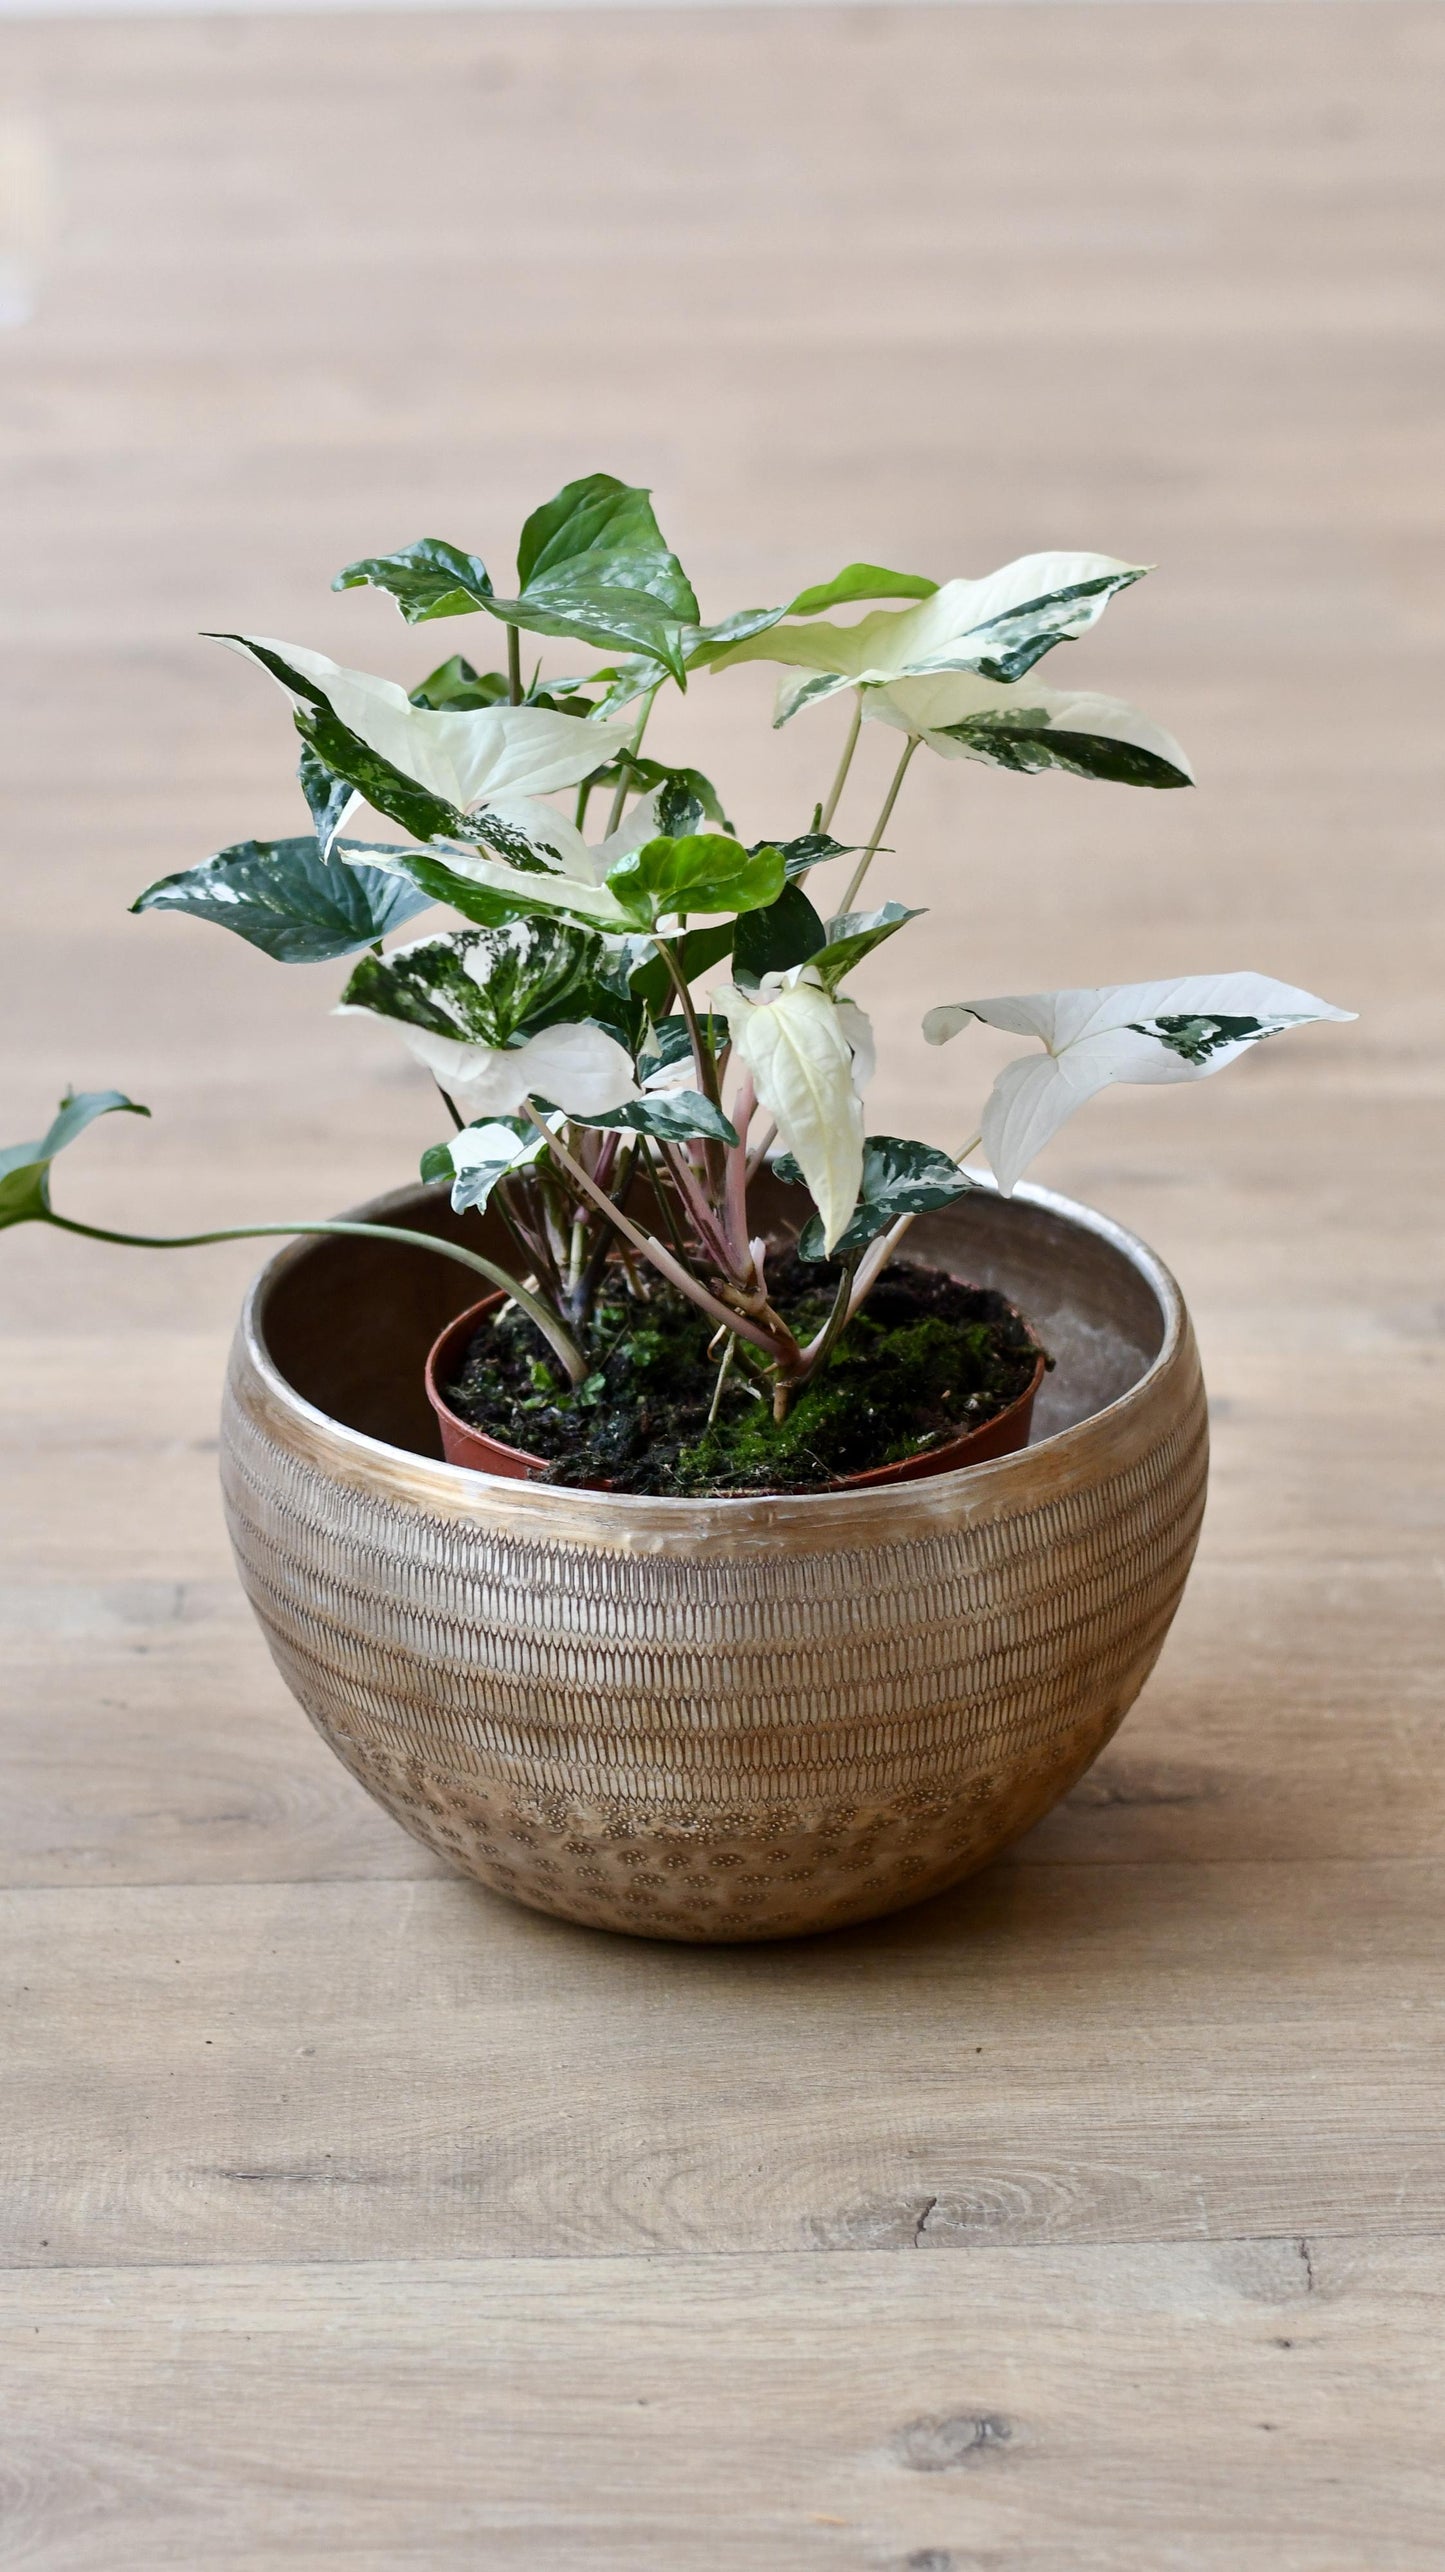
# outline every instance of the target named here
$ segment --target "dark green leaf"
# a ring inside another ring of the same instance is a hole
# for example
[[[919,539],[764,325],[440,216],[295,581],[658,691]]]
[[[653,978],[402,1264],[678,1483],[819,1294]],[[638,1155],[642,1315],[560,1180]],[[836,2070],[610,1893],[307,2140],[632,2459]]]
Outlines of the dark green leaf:
[[[640,927],[653,928],[662,916],[750,911],[776,899],[785,881],[785,862],[779,849],[765,844],[752,851],[726,835],[713,833],[674,838],[660,837],[615,862],[605,880],[616,901]]]
[[[251,840],[221,851],[197,867],[162,879],[140,894],[131,910],[180,910],[217,923],[281,962],[314,962],[338,957],[370,944],[427,908],[431,897],[403,878],[365,864],[365,844],[338,841],[332,861],[323,858],[316,838],[308,836],[267,843]]]
[[[830,1254],[825,1252],[822,1221],[815,1215],[805,1227],[798,1243],[799,1256],[806,1260],[845,1259],[862,1251],[867,1244],[905,1215],[928,1211],[955,1201],[973,1185],[948,1155],[923,1143],[886,1136],[872,1136],[865,1142],[862,1186],[856,1211]],[[772,1164],[777,1176],[795,1184],[801,1181],[801,1173],[787,1155]]]
[[[736,1130],[720,1109],[696,1091],[674,1091],[645,1096],[600,1116],[582,1117],[569,1110],[569,1121],[580,1125],[640,1132],[676,1142],[700,1137],[735,1146],[739,1139]]]
[[[430,1184],[445,1180],[450,1181],[454,1175],[454,1170],[449,1141],[426,1148],[420,1158],[419,1173],[423,1181]]]
[[[733,948],[734,977],[740,985],[759,984],[766,973],[785,971],[816,956],[825,945],[827,934],[821,919],[798,882],[790,882],[771,905],[747,913],[738,919]]]
[[[813,960],[825,986],[831,990],[867,955],[909,921],[924,913],[890,901],[874,912],[840,915],[827,922],[826,943]]]
[[[532,901],[511,887],[503,891],[464,875],[447,862],[446,852],[414,848],[398,848],[387,853],[373,848],[369,856],[387,873],[413,884],[433,903],[446,904],[477,925],[498,929],[524,919],[551,920],[576,917],[579,924],[595,931],[595,922],[587,914],[569,915],[564,907],[549,901]],[[560,880],[548,875],[548,884]]]
[[[501,1048],[550,1026],[588,1019],[601,952],[600,938],[556,918],[515,921],[502,929],[470,928],[419,940],[386,956],[369,953],[358,962],[343,993],[341,1005],[398,1019],[454,1041]]]
[[[679,958],[682,972],[688,983],[730,954],[734,937],[735,922],[728,920],[702,929],[690,930],[681,938],[668,941]],[[633,968],[630,979],[632,992],[647,1008],[661,1028],[673,1022],[663,1016],[675,999],[673,984],[666,965],[654,948],[642,963]]]
[[[527,519],[518,547],[518,578],[522,593],[534,596],[543,585],[571,580],[583,564],[589,579],[601,571],[615,585],[649,596],[661,604],[678,624],[696,626],[700,617],[696,597],[676,557],[665,544],[645,488],[628,486],[609,474],[593,474],[568,485]]]
[[[370,584],[392,594],[409,624],[476,611],[491,604],[492,586],[485,567],[477,558],[441,540],[423,539],[391,555],[354,561],[334,577],[332,588],[339,591]]]
[[[98,1117],[118,1110],[149,1117],[150,1111],[116,1090],[66,1095],[44,1138],[0,1149],[0,1229],[29,1220],[44,1220],[49,1214],[49,1171],[54,1159]]]
[[[1051,726],[1047,710],[1023,708],[978,714],[957,724],[938,727],[943,734],[967,744],[975,756],[1002,769],[1031,774],[1054,768],[1080,776],[1155,788],[1176,788],[1190,785],[1193,780],[1162,755],[1115,738]]]

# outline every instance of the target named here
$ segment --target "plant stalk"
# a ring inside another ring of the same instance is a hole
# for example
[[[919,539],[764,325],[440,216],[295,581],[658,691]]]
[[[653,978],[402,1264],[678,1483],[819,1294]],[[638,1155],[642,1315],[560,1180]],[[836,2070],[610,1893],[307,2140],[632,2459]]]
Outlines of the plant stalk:
[[[776,1341],[754,1323],[713,1296],[665,1246],[635,1224],[594,1182],[561,1142],[543,1124],[529,1100],[527,1113],[546,1138],[561,1167],[633,1246],[674,1285],[713,1319],[761,1349],[772,1360],[781,1354]]]
[[[818,815],[818,826],[821,831],[828,831],[837,808],[849,771],[860,734],[862,717],[862,690],[855,690],[853,714],[838,768],[828,795]]]
[[[661,684],[646,695],[633,739],[620,765],[620,774],[609,815],[605,837],[610,837],[619,827],[629,787],[628,763],[637,757],[656,695]]]
[[[869,842],[851,881],[840,908],[841,915],[846,915],[854,909],[858,893],[881,843],[910,762],[919,744],[920,736],[910,734],[899,761]]]
[[[523,700],[520,654],[520,629],[509,622],[506,627],[507,651],[508,700],[510,705],[519,706]]]

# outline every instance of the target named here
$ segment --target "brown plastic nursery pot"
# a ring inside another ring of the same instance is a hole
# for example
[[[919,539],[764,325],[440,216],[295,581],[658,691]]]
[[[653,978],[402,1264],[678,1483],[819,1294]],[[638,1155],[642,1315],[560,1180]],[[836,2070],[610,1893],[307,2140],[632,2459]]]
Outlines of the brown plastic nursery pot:
[[[452,1464],[521,1480],[531,1479],[546,1471],[546,1460],[489,1436],[450,1408],[443,1389],[456,1375],[478,1326],[507,1299],[495,1292],[462,1313],[440,1334],[428,1354],[425,1373],[426,1392],[437,1419],[445,1458]],[[1036,1395],[1046,1370],[1046,1358],[1040,1353],[1030,1385],[1016,1400],[981,1426],[918,1456],[835,1479],[831,1488],[842,1490],[918,1479],[1017,1451],[1027,1443]]]
[[[1146,1246],[1092,1211],[1028,1186],[1006,1201],[983,1189],[918,1222],[908,1240],[918,1261],[995,1288],[1025,1314],[1057,1362],[1038,1392],[1031,1444],[964,1469],[822,1493],[688,1500],[573,1489],[446,1462],[424,1386],[424,1357],[467,1293],[458,1269],[406,1247],[334,1237],[289,1245],[255,1282],[237,1329],[223,1423],[221,1472],[240,1574],[282,1674],[326,1742],[403,1826],[463,1871],[541,1911],[656,1938],[726,1942],[797,1935],[883,1914],[954,1884],[1031,1825],[1077,1780],[1115,1730],[1151,1670],[1181,1595],[1203,1510],[1206,1408],[1194,1341],[1177,1287]],[[442,1190],[409,1190],[365,1210],[371,1217],[506,1248],[453,1215]],[[807,1210],[778,1186],[761,1212],[785,1231]]]

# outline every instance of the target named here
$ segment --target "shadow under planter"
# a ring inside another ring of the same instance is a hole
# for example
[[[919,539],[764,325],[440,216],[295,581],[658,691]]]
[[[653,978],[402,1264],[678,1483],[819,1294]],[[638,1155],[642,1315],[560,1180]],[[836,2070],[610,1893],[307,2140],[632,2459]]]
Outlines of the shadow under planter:
[[[282,1674],[325,1740],[402,1824],[454,1865],[522,1901],[571,1919],[648,1936],[699,1941],[762,1939],[834,1928],[918,1901],[957,1881],[1037,1820],[1099,1754],[1147,1678],[1179,1602],[1202,1515],[1207,1467],[1205,1398],[1191,1329],[1174,1281],[1141,1242],[1089,1210],[1029,1186],[1007,1201],[984,1188],[912,1227],[906,1255],[1007,1295],[1058,1362],[1039,1393],[1030,1447],[994,1462],[879,1489],[727,1500],[671,1500],[524,1484],[443,1463],[422,1375],[429,1343],[475,1293],[464,1272],[411,1249],[344,1239],[298,1242],[270,1262],[247,1298],[231,1358],[222,1436],[223,1491],[241,1576]],[[484,1245],[475,1218],[455,1218],[443,1191],[406,1190],[362,1212]],[[782,1230],[807,1210],[779,1186],[771,1212]]]

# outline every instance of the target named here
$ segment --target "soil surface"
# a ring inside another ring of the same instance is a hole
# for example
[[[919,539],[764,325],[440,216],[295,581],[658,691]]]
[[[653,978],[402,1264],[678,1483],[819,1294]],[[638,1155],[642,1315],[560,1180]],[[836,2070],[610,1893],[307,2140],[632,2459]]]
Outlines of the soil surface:
[[[938,1271],[896,1263],[888,1268],[817,1379],[799,1395],[782,1425],[772,1420],[770,1396],[739,1351],[712,1426],[707,1423],[718,1375],[718,1355],[707,1355],[712,1323],[661,1279],[645,1306],[621,1292],[598,1304],[585,1348],[593,1370],[574,1392],[535,1329],[515,1306],[507,1306],[478,1329],[458,1376],[444,1388],[450,1407],[477,1429],[546,1460],[542,1481],[672,1497],[819,1490],[842,1476],[914,1457],[986,1422],[1025,1391],[1039,1352],[1025,1325],[997,1292],[961,1284]],[[822,1326],[833,1301],[838,1271],[786,1255],[769,1263],[769,1290],[774,1305],[802,1341]]]

